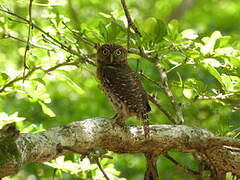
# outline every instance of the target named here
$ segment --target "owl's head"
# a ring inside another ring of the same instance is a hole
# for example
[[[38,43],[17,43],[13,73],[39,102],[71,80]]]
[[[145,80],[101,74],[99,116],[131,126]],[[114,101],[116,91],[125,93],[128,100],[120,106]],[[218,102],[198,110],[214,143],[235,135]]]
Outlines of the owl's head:
[[[99,47],[97,53],[97,63],[100,64],[104,65],[109,64],[127,64],[127,50],[120,45],[113,43],[108,43],[110,44],[105,44]]]

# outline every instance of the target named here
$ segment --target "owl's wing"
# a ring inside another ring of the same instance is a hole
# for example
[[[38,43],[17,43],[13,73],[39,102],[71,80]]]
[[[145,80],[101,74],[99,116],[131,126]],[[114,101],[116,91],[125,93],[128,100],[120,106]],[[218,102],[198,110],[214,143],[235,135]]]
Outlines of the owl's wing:
[[[128,106],[129,109],[134,111],[137,113],[145,114],[151,110],[151,109],[148,103],[148,99],[147,94],[143,86],[137,76],[135,72],[133,72],[129,66],[125,64],[118,64],[116,65],[112,65],[104,66],[103,73],[105,84],[108,86],[108,90]]]

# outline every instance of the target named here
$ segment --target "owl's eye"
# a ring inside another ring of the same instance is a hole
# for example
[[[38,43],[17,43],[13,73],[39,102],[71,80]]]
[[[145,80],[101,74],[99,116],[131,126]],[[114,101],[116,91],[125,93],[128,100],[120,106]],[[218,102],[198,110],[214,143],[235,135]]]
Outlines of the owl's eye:
[[[121,55],[122,51],[121,53],[121,50],[117,49],[119,50],[117,50],[113,53],[116,53],[114,54],[118,56]]]
[[[104,54],[102,55],[107,55],[109,52],[109,50],[105,49],[103,49],[102,53]]]

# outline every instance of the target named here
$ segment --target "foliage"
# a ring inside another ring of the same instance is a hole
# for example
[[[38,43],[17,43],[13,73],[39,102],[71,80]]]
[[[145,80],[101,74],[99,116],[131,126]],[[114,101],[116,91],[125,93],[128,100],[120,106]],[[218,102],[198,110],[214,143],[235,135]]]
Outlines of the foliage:
[[[96,116],[111,117],[114,113],[110,103],[100,90],[95,75],[95,68],[92,64],[96,50],[92,45],[115,41],[127,47],[127,22],[120,1],[109,0],[105,3],[99,0],[67,0],[63,1],[51,0],[35,0],[32,6],[32,21],[36,26],[30,27],[30,48],[26,51],[29,27],[25,20],[1,11],[0,24],[0,34],[2,38],[0,48],[0,126],[16,121],[19,129],[23,132],[35,132],[71,122]],[[240,110],[239,102],[240,84],[240,51],[239,34],[235,33],[239,30],[237,11],[239,12],[240,2],[236,0],[209,1],[203,0],[195,2],[190,9],[183,10],[178,20],[169,20],[169,17],[178,11],[184,1],[176,0],[170,1],[165,0],[157,1],[153,0],[137,2],[129,0],[129,9],[135,23],[142,34],[141,38],[131,30],[130,35],[130,47],[138,50],[140,48],[146,54],[157,59],[156,63],[151,63],[137,53],[129,53],[129,62],[132,68],[143,72],[141,78],[150,94],[154,94],[161,105],[176,118],[176,111],[160,86],[163,82],[155,65],[160,64],[167,74],[169,87],[175,98],[177,103],[182,106],[185,120],[184,124],[208,128],[217,134],[238,137]],[[53,168],[58,168],[56,175],[60,179],[71,179],[82,178],[99,179],[103,178],[101,173],[95,164],[87,159],[80,163],[78,155],[70,155],[66,157],[61,157],[44,165],[28,164],[15,177],[25,179],[33,174],[39,179],[46,179],[53,175]],[[140,155],[113,155],[114,160],[102,160],[106,172],[114,179],[124,178],[131,179],[142,179],[144,169],[144,158]],[[159,171],[164,179],[194,178],[178,169],[163,157],[159,157]],[[11,1],[1,0],[2,9],[12,12],[29,20],[29,1],[25,0]],[[152,112],[150,116],[151,124],[170,123],[169,118],[152,103]],[[189,167],[197,168],[192,155],[176,154],[172,155],[179,161]],[[23,77],[24,68],[23,64],[25,52],[27,54],[26,61],[25,77]],[[134,118],[126,122],[130,125],[140,123]],[[166,168],[173,173],[166,173]],[[42,170],[38,170],[40,165]]]

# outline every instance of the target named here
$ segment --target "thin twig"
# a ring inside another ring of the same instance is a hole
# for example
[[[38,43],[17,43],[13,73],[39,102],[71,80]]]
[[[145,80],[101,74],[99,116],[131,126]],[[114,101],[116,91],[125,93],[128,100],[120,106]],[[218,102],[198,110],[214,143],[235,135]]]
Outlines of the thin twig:
[[[98,158],[102,158],[113,159],[113,157],[108,155],[99,153],[95,153],[91,150],[90,150],[87,152],[81,152],[74,149],[70,147],[66,146],[61,146],[62,149],[70,151],[74,153],[80,154],[84,156],[84,157],[89,156],[87,157]]]
[[[173,158],[169,155],[167,154],[163,155],[169,160],[172,162],[178,167],[185,172],[189,174],[191,174],[197,177],[198,177],[202,178],[202,174],[200,172],[196,171],[193,170],[183,165],[178,162]]]
[[[150,78],[142,72],[138,73],[144,78],[149,81],[156,86],[163,90],[164,89],[163,85],[157,82]]]
[[[140,32],[133,22],[129,12],[128,9],[127,5],[125,1],[126,0],[121,0],[121,3],[125,13],[125,15],[127,19],[129,27],[133,29],[135,33],[139,35],[141,37],[142,36]]]
[[[53,180],[55,180],[57,168],[54,168],[53,171]]]
[[[68,0],[69,8],[72,18],[73,19],[75,23],[74,22],[75,29],[79,32],[76,32],[67,26],[65,22],[62,22],[65,27],[73,34],[76,38],[81,40],[88,45],[90,45],[92,47],[97,48],[98,46],[98,44],[86,38],[81,36],[80,33],[81,32],[80,25],[80,21],[79,21],[77,12],[75,11],[72,4],[72,0]]]
[[[30,38],[32,26],[32,4],[33,0],[29,0],[29,10],[28,8],[29,14],[29,21],[28,28],[27,41],[23,58],[23,77],[25,76],[26,70],[27,69],[28,69],[26,62],[27,52],[29,51],[30,47]],[[23,80],[24,82],[24,77]]]
[[[175,124],[178,121],[174,119],[170,113],[166,110],[165,109],[161,104],[159,104],[154,96],[148,95],[149,100],[158,107],[158,109],[164,113],[168,118],[171,122]],[[145,73],[140,72],[140,75],[155,85],[163,90],[163,86],[159,83],[150,78],[144,74]]]
[[[2,93],[6,88],[11,86],[15,83],[22,80],[27,78],[31,76],[33,72],[35,72],[37,70],[42,70],[46,73],[48,73],[58,68],[63,66],[67,66],[71,65],[79,67],[78,66],[78,64],[81,63],[86,62],[86,59],[83,58],[77,61],[71,62],[64,62],[56,65],[47,69],[44,69],[40,67],[36,67],[30,70],[26,73],[24,77],[22,76],[20,77],[18,76],[8,82],[3,86],[0,89],[0,93]]]
[[[40,68],[35,68],[31,70],[26,73],[24,77],[23,76],[19,77],[16,77],[8,82],[2,87],[0,89],[0,93],[2,93],[6,88],[11,86],[15,83],[21,80],[25,79],[30,76],[31,76],[32,73],[38,69]]]
[[[110,180],[110,179],[105,172],[100,163],[98,158],[95,158],[95,160],[99,168],[106,180]]]
[[[47,37],[51,39],[51,40],[57,44],[57,46],[65,51],[70,53],[79,57],[83,57],[83,56],[73,49],[62,43],[53,37],[47,32],[46,32],[41,28],[37,25],[32,22],[31,25],[35,28],[41,32]],[[0,6],[0,11],[4,12],[17,18],[20,19],[29,24],[31,22],[25,18],[10,11],[11,10],[7,10],[5,9],[1,7],[3,6]]]
[[[177,103],[174,96],[173,95],[169,87],[168,82],[167,74],[166,73],[159,63],[160,59],[156,58],[158,57],[153,57],[149,55],[148,55],[142,51],[132,48],[127,51],[130,53],[135,54],[140,56],[148,60],[153,63],[154,63],[157,68],[159,72],[159,74],[161,78],[162,83],[161,88],[162,86],[163,91],[169,99],[176,112],[176,114],[178,119],[179,120],[174,123],[176,124],[182,124],[184,121],[184,119],[182,111],[182,106]]]
[[[78,38],[85,43],[90,46],[96,48],[98,47],[98,44],[86,38],[81,36],[78,32],[76,32],[67,26],[65,22],[62,22],[65,27],[77,38]]]
[[[128,51],[129,53],[139,55],[139,56],[144,58],[153,63],[157,63],[159,60],[160,59],[156,58],[150,56],[142,51],[139,50],[134,48],[132,48],[128,49]]]
[[[171,122],[175,124],[176,121],[168,111],[164,109],[164,107],[160,104],[158,102],[153,96],[149,95],[148,94],[148,99],[154,104],[158,107],[158,109],[166,115]]]
[[[228,98],[230,96],[236,95],[237,93],[238,92],[234,93],[222,94],[219,94],[215,96],[198,96],[198,98],[196,99],[201,100],[211,100],[224,99]]]
[[[99,168],[106,180],[110,180],[101,165],[99,161],[99,158],[108,158],[112,159],[112,157],[104,154],[98,154],[94,153],[90,150],[89,152],[80,152],[67,146],[64,146],[60,148],[73,152],[74,153],[85,155],[83,156],[85,157],[92,158],[96,161],[96,165],[97,164]]]
[[[159,63],[156,66],[158,70],[163,84],[164,92],[168,97],[170,101],[176,112],[176,113],[178,120],[176,123],[177,124],[182,124],[184,121],[182,110],[182,106],[177,103],[174,96],[169,87],[168,82],[167,74],[166,73]]]
[[[127,32],[127,49],[131,48],[130,47],[130,25],[128,23]]]
[[[46,49],[44,50],[52,51],[53,49],[49,47],[40,45],[32,42],[29,42],[31,46],[33,46],[37,48]],[[10,38],[18,41],[24,43],[28,43],[26,41],[14,36],[10,35],[11,34],[6,34],[6,36],[5,34],[3,38]]]
[[[193,99],[183,104],[183,107],[189,106],[190,105],[196,102],[196,101],[203,100],[221,100],[229,98],[231,96],[233,96],[239,94],[240,92],[234,92],[236,93],[221,94],[219,94],[215,96],[197,96]]]
[[[170,72],[184,64],[185,63],[180,63],[178,64],[166,71],[167,74],[170,73]]]
[[[19,20],[10,18],[9,16],[8,19],[8,20],[14,22],[22,24],[26,24],[25,25],[29,23]]]
[[[129,49],[130,43],[130,29],[132,28],[134,32],[140,36],[140,37],[142,36],[140,32],[133,22],[129,12],[128,9],[127,5],[125,1],[126,0],[121,0],[121,3],[124,10],[125,15],[127,19],[128,24],[127,29],[127,49]]]

